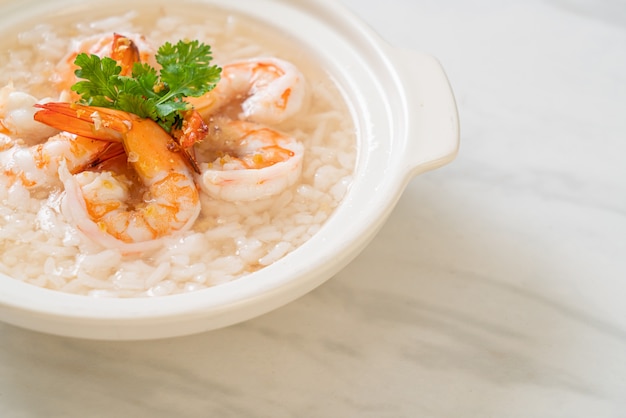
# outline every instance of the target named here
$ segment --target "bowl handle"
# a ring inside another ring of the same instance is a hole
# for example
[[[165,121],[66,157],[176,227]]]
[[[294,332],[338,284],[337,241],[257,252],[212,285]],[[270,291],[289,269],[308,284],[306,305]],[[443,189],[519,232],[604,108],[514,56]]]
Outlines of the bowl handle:
[[[406,125],[406,151],[403,157],[410,175],[415,175],[445,165],[454,159],[458,152],[460,131],[457,108],[452,90],[446,75],[438,60],[429,55],[406,49],[392,48],[391,56],[399,75],[399,82],[402,86]]]

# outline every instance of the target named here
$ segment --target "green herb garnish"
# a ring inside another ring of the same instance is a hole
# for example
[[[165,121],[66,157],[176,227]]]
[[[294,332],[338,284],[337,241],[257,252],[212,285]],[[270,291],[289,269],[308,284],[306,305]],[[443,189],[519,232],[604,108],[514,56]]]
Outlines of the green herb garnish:
[[[89,105],[116,109],[132,113],[144,118],[151,118],[168,132],[181,126],[184,112],[191,109],[191,105],[184,101],[184,97],[198,97],[213,89],[220,79],[221,68],[210,64],[212,57],[210,46],[196,41],[189,42],[179,41],[175,46],[167,42],[159,48],[155,58],[162,68],[158,71],[147,63],[135,63],[132,70],[132,76],[121,76],[121,68],[114,59],[81,53],[75,58],[75,64],[80,68],[75,71],[77,77],[83,79],[72,86],[72,90],[81,95],[81,103]]]

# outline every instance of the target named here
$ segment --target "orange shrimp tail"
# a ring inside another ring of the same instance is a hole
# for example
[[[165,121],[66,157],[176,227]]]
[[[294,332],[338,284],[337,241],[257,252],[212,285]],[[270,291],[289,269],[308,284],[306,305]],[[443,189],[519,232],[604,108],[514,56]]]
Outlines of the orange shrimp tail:
[[[129,130],[128,124],[124,123],[124,120],[118,113],[126,114],[111,109],[92,107],[76,104],[51,102],[53,103],[37,104],[34,106],[41,109],[34,114],[34,119],[37,121],[60,130],[89,138],[114,142],[121,142],[123,134]]]
[[[181,130],[175,130],[172,134],[182,148],[186,149],[192,147],[195,143],[200,142],[206,138],[208,134],[208,127],[199,112],[193,109],[186,112],[183,119]]]
[[[203,141],[208,135],[209,130],[207,125],[198,111],[194,109],[185,112],[181,128],[173,130],[171,133],[186,160],[195,172],[199,174],[201,171],[195,155],[194,144]]]
[[[101,151],[97,152],[92,160],[83,165],[70,170],[70,174],[76,174],[83,171],[90,170],[95,170],[99,171],[109,169],[117,165],[122,161],[125,165],[126,159],[126,154],[122,143],[113,142],[109,143],[103,142],[105,146]]]
[[[141,57],[139,50],[135,43],[129,38],[114,32],[112,47],[111,58],[114,59],[121,68],[121,75],[130,76],[135,62],[141,62],[140,56]]]

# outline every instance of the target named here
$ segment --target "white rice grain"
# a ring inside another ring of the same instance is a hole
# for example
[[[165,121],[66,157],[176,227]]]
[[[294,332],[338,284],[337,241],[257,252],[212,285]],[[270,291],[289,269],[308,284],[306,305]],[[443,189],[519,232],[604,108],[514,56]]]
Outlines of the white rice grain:
[[[168,277],[171,271],[171,265],[168,263],[161,263],[149,273],[145,280],[145,287],[151,288]]]
[[[270,252],[259,260],[259,264],[266,266],[272,264],[287,254],[292,248],[292,244],[288,242],[283,242],[278,243],[272,248]]]
[[[305,233],[307,229],[307,225],[302,225],[298,226],[293,226],[288,229],[283,235],[282,239],[285,241],[289,242],[293,242],[297,241],[298,237],[299,237]]]
[[[282,238],[282,233],[273,225],[264,225],[266,226],[261,226],[253,229],[253,235],[259,240],[263,242],[268,243],[274,242]]]
[[[148,289],[147,294],[149,296],[163,296],[171,294],[175,292],[177,288],[176,284],[172,281],[168,280],[163,280]]]

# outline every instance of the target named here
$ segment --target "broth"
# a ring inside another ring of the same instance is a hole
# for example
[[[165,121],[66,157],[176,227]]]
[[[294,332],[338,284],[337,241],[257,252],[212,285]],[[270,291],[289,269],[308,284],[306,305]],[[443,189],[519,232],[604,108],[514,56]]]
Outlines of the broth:
[[[155,296],[199,290],[233,280],[270,265],[304,243],[316,233],[340,203],[351,183],[356,157],[355,128],[346,102],[335,83],[310,53],[290,40],[288,36],[248,17],[205,5],[186,5],[152,7],[148,13],[131,12],[107,17],[100,15],[96,21],[79,20],[74,14],[61,15],[53,23],[38,21],[13,37],[4,37],[0,85],[8,84],[39,99],[46,97],[58,100],[59,91],[51,81],[70,44],[86,36],[111,33],[142,33],[155,48],[167,41],[174,43],[181,39],[196,39],[211,45],[215,64],[224,65],[239,59],[263,56],[277,57],[294,63],[304,75],[309,87],[307,104],[301,112],[272,128],[295,138],[304,145],[302,172],[298,181],[275,196],[244,202],[228,202],[201,193],[201,212],[192,229],[164,238],[160,247],[137,255],[127,254],[115,248],[105,248],[93,242],[67,219],[63,209],[64,189],[59,185],[41,190],[28,189],[7,174],[0,177],[0,271],[18,280],[55,290],[99,297],[132,297]]]

